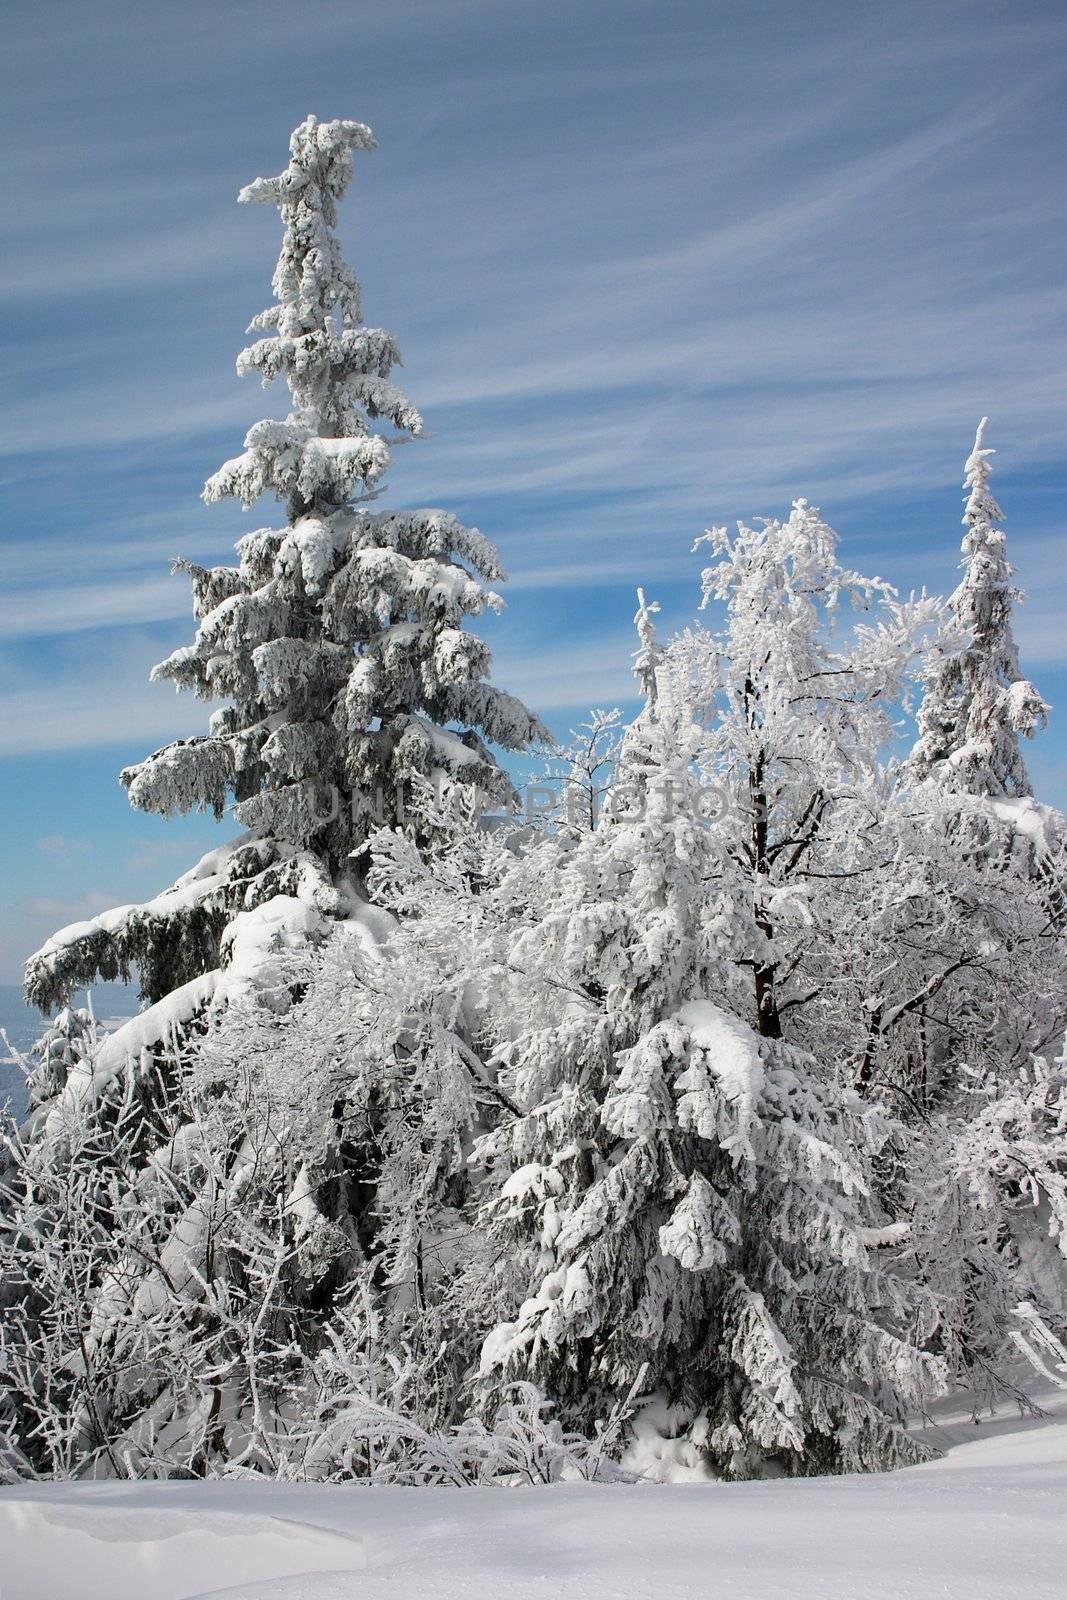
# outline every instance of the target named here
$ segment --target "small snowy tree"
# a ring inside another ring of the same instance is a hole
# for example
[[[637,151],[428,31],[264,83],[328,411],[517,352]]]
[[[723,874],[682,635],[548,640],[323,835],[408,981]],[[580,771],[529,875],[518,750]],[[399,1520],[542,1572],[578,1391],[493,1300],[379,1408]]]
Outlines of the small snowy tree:
[[[88,1069],[99,1040],[91,1005],[85,1008],[64,1007],[35,1042],[27,1062],[26,1085],[28,1103],[31,1109],[47,1102],[64,1089],[72,1073]]]
[[[1038,1214],[1045,1234],[1061,1257],[1067,1260],[1067,1045],[1065,1041],[1057,1056],[1037,1056],[1017,1073],[1006,1074],[998,1088],[986,1084],[976,1092],[972,1114],[960,1127],[952,1157],[954,1173],[972,1189],[982,1214],[999,1218],[994,1233],[1011,1232],[1011,1219],[1032,1210]],[[1041,1286],[1031,1284],[1031,1296],[1042,1299]],[[1067,1291],[1067,1278],[1063,1279],[1060,1290]]]
[[[593,828],[612,789],[616,764],[623,735],[620,709],[591,708],[586,721],[571,730],[565,743],[554,743],[543,750],[545,764],[536,787],[529,792],[527,811],[529,822],[546,822],[549,826],[573,835]]]
[[[1063,1330],[1067,1325],[1067,1065],[1063,1052],[1056,1059],[1043,1056],[1001,1072],[999,1086],[989,1073],[973,1073],[958,1093],[910,1128],[902,1161],[902,1190],[910,1221],[906,1256],[916,1274],[933,1292],[939,1309],[934,1341],[945,1357],[954,1383],[971,1391],[976,1410],[1006,1397],[1029,1405],[1005,1361],[1020,1341],[1015,1314],[1021,1300],[1032,1303],[1049,1322]]]
[[[988,419],[982,418],[965,470],[966,503],[963,521],[967,530],[962,543],[964,577],[949,601],[954,621],[953,637],[946,638],[928,673],[918,719],[918,738],[909,760],[918,777],[933,777],[951,791],[998,797],[1025,797],[1032,793],[1018,739],[1032,736],[1046,721],[1049,708],[1032,684],[1023,678],[1011,625],[1012,606],[1024,597],[1011,580],[1013,570],[1007,560],[1005,534],[994,525],[1004,517],[989,487],[991,449],[983,444]]]

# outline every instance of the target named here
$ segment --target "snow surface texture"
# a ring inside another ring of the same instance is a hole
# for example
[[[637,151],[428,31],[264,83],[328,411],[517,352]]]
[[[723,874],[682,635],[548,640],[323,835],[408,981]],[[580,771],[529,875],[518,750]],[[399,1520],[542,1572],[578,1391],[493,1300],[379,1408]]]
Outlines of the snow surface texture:
[[[960,1415],[941,1417],[931,1433],[949,1452],[943,1460],[891,1474],[722,1485],[558,1485],[547,1488],[417,1489],[279,1486],[247,1483],[23,1485],[0,1492],[0,1594],[13,1600],[291,1600],[468,1600],[474,1596],[535,1600],[846,1600],[1062,1600],[1067,1564],[1067,1393],[1042,1398],[1048,1417],[1023,1421],[1008,1415],[976,1426]]]

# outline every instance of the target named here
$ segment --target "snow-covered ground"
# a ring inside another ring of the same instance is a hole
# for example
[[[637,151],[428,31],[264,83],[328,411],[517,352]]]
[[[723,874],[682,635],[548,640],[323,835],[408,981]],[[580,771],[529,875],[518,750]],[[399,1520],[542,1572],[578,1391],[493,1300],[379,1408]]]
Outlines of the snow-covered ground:
[[[1067,1393],[1043,1399],[1051,1415],[1036,1421],[1007,1416],[975,1426],[964,1418],[942,1419],[933,1435],[949,1454],[935,1464],[890,1475],[734,1485],[590,1486],[485,1490],[293,1487],[245,1483],[21,1486],[0,1491],[0,1595],[6,1600],[360,1600],[730,1600],[1062,1600],[1067,1592]]]

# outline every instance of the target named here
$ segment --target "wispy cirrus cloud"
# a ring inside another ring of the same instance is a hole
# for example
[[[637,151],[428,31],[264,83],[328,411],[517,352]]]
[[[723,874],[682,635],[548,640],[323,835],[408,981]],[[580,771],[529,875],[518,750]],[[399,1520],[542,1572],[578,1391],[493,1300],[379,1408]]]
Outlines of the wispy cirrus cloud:
[[[64,649],[50,654],[46,670],[35,669],[34,663],[5,661],[0,686],[0,758],[108,747],[120,752],[120,760],[135,761],[166,740],[202,730],[209,712],[189,695],[177,695],[169,685],[148,683],[149,670],[162,653],[159,642],[143,631],[124,630],[113,640],[79,634],[64,642]]]
[[[164,577],[119,580],[101,584],[75,584],[25,592],[4,621],[3,634],[7,641],[93,630],[143,626],[147,623],[173,619],[190,614],[188,583]]]

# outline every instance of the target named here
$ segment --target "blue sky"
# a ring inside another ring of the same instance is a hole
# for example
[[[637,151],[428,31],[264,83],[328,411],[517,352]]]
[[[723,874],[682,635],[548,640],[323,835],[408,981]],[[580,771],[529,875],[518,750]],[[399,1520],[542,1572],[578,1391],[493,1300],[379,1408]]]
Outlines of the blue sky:
[[[366,318],[394,332],[405,355],[404,385],[426,418],[430,437],[397,453],[390,502],[445,505],[496,539],[512,576],[506,613],[490,627],[499,680],[563,731],[588,706],[626,699],[635,583],[661,599],[668,627],[691,618],[698,599],[699,561],[689,546],[709,523],[784,512],[797,493],[817,502],[841,535],[847,560],[907,588],[950,589],[958,553],[961,469],[979,416],[988,412],[1012,554],[1031,599],[1017,620],[1025,666],[1051,701],[1067,706],[1064,527],[1067,12],[1059,2],[786,3],[781,0],[551,0],[338,0],[93,5],[8,9],[0,81],[7,195],[0,219],[0,469],[6,624],[0,647],[1,981],[17,981],[23,956],[60,923],[161,889],[219,835],[210,819],[164,822],[129,811],[116,771],[170,737],[202,730],[204,708],[146,680],[150,665],[191,635],[186,584],[167,573],[173,555],[224,561],[236,536],[273,518],[273,508],[202,507],[199,487],[259,415],[284,414],[286,397],[233,374],[248,318],[266,304],[279,230],[274,211],[235,205],[239,185],[284,166],[289,129],[309,112],[369,121],[381,148],[362,160],[343,212],[342,236],[363,283]],[[1067,713],[1029,754],[1040,793],[1067,802]]]

